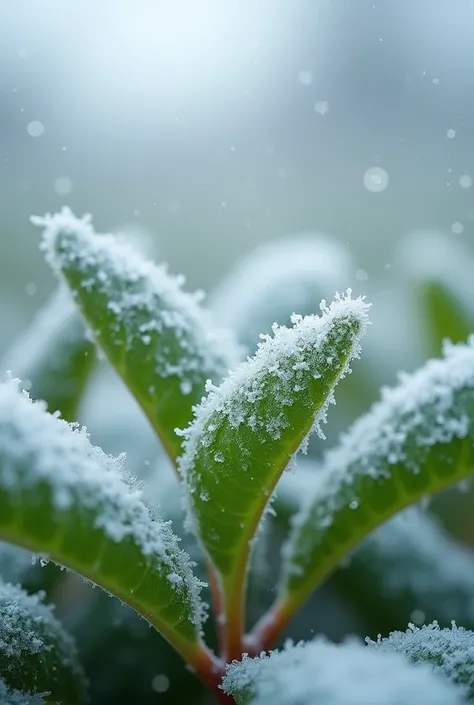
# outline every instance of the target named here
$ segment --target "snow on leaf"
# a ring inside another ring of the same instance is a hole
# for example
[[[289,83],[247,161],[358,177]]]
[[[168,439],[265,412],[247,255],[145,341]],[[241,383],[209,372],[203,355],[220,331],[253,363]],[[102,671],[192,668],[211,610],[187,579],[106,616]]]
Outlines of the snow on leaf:
[[[474,699],[474,632],[459,627],[453,622],[451,628],[441,629],[437,621],[419,628],[411,624],[406,632],[392,632],[387,638],[378,637],[376,642],[367,637],[366,641],[370,649],[380,652],[396,653],[404,655],[413,663],[424,663],[430,666],[435,673],[444,676],[459,687],[461,692],[470,701]]]
[[[60,287],[37,315],[29,329],[7,353],[0,365],[0,369],[7,370],[24,380],[32,398],[45,400],[51,412],[60,411],[62,417],[70,421],[75,420],[77,409],[94,363],[94,347],[86,337],[84,325],[66,290]]]
[[[355,641],[350,641],[342,645],[336,645],[320,639],[303,644],[287,644],[283,651],[275,651],[253,659],[246,657],[240,662],[235,662],[230,665],[223,680],[223,690],[235,697],[238,705],[307,705],[311,703],[323,703],[327,705],[418,705],[460,705],[464,700],[454,687],[424,665],[413,666],[397,653],[378,653]]]
[[[188,556],[178,546],[179,539],[171,531],[170,524],[157,518],[143,500],[142,493],[125,474],[122,458],[115,459],[91,445],[85,429],[68,423],[46,412],[42,402],[32,403],[26,393],[20,391],[16,380],[0,384],[0,538],[23,546],[35,552],[49,554],[53,560],[82,574],[131,605],[140,612],[168,638],[193,643],[197,641],[203,607],[199,600],[200,582],[193,576]],[[179,584],[168,580],[169,574],[181,576]]]
[[[285,549],[284,591],[306,597],[313,588],[364,535],[404,507],[421,499],[426,493],[438,491],[470,474],[474,468],[474,337],[466,344],[446,347],[443,359],[429,361],[413,375],[401,375],[398,387],[383,390],[381,400],[342,437],[339,446],[327,453],[315,490],[294,520],[292,533]]]
[[[40,694],[50,690],[56,699],[70,703],[83,703],[85,689],[85,676],[78,662],[75,645],[52,614],[51,608],[43,604],[41,594],[29,595],[22,589],[7,583],[0,583],[0,676],[11,689],[27,690]]]
[[[96,340],[138,400],[173,459],[179,454],[180,440],[174,433],[174,427],[187,425],[192,416],[192,405],[200,401],[207,378],[219,381],[238,360],[241,353],[229,332],[215,329],[208,313],[200,306],[200,294],[191,295],[182,290],[184,278],[171,276],[165,266],[159,266],[147,261],[130,245],[113,235],[96,235],[89,217],[77,220],[68,208],[59,213],[31,220],[45,229],[42,247],[50,264],[67,283]]]
[[[180,467],[186,484],[191,520],[206,549],[223,575],[230,575],[247,548],[279,476],[298,451],[305,448],[306,441],[312,430],[320,431],[337,382],[349,371],[349,364],[360,353],[359,341],[368,323],[367,305],[362,298],[353,299],[349,293],[338,297],[328,308],[323,301],[321,316],[294,316],[292,328],[274,325],[273,335],[264,335],[255,355],[230,374],[219,387],[208,386],[208,395],[195,410],[195,419],[185,431],[184,453],[180,460]]]

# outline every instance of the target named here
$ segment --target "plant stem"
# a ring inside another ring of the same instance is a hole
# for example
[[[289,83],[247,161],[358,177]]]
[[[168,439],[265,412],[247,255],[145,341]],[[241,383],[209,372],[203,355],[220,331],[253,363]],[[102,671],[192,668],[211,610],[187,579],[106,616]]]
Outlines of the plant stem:
[[[236,574],[232,576],[232,580],[227,581],[224,586],[224,591],[226,604],[225,641],[225,645],[223,654],[227,663],[233,660],[241,660],[243,652],[243,640],[245,625],[245,584],[246,580],[245,573],[245,567]]]
[[[209,650],[205,644],[201,644],[201,647],[189,665],[207,688],[213,692],[217,700],[224,705],[235,705],[234,699],[230,696],[224,693],[219,687],[225,672],[225,662],[217,657]]]
[[[267,613],[263,616],[250,633],[244,639],[243,649],[249,656],[253,657],[259,654],[263,651],[268,651],[274,646],[293,616],[293,611],[288,603],[281,599],[277,599]]]
[[[212,600],[214,619],[217,634],[219,650],[219,654],[223,656],[225,651],[226,635],[226,616],[223,596],[219,577],[214,566],[209,559],[207,562],[207,570],[208,574]]]

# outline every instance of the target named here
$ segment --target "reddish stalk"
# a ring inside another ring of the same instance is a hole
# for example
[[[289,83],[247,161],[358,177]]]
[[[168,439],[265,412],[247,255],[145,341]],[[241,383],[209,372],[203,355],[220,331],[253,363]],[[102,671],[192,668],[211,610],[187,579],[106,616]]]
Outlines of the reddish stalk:
[[[225,651],[226,635],[226,618],[223,595],[218,575],[212,563],[208,559],[207,564],[207,568],[212,600],[214,621],[217,634],[219,651],[220,656],[223,656]]]
[[[244,639],[243,649],[250,657],[254,657],[258,655],[263,651],[268,651],[273,648],[293,616],[293,612],[287,603],[282,600],[277,600],[256,625],[252,631]]]
[[[234,698],[224,693],[220,687],[225,670],[225,662],[218,658],[204,645],[203,645],[190,665],[196,674],[207,688],[212,691],[218,701],[224,705],[235,705]]]

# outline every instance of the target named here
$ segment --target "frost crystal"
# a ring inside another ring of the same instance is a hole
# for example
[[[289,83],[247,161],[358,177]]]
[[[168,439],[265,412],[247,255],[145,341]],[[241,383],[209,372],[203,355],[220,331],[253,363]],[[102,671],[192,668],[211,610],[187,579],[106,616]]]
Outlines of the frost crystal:
[[[424,665],[413,666],[398,654],[379,653],[354,641],[338,646],[319,639],[306,644],[288,645],[280,652],[275,651],[255,659],[244,657],[243,662],[234,662],[228,668],[223,681],[223,690],[235,696],[239,705],[267,705],[272,702],[281,705],[307,705],[312,702],[327,705],[419,705],[459,705],[464,701],[454,687]]]
[[[2,678],[0,678],[0,701],[1,705],[46,705],[46,699],[49,694],[48,692],[40,694],[32,694],[28,692],[22,692],[15,689],[9,689]]]
[[[436,674],[443,675],[460,687],[461,692],[471,701],[474,696],[474,633],[459,627],[453,622],[451,628],[441,629],[436,621],[431,624],[420,628],[410,624],[407,632],[392,632],[386,639],[379,636],[376,642],[366,639],[369,648],[385,652],[394,652],[404,655],[412,662],[416,663],[420,662],[428,664]]]

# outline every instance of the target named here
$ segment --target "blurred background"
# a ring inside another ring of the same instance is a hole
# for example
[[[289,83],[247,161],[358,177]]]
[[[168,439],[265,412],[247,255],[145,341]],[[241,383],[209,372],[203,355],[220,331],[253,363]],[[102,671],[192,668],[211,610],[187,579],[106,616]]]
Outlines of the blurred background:
[[[31,0],[0,0],[0,367],[17,372],[32,351],[49,372],[32,390],[56,406],[61,351],[54,348],[59,325],[49,311],[50,326],[34,328],[14,347],[56,285],[39,249],[40,233],[29,222],[30,216],[70,206],[77,216],[90,212],[98,232],[119,232],[133,238],[144,253],[169,263],[172,272],[185,274],[190,288],[205,288],[217,321],[230,325],[250,352],[274,320],[285,324],[292,312],[317,312],[319,301],[350,285],[373,301],[372,325],[353,373],[337,390],[337,407],[330,412],[326,443],[315,438],[301,466],[299,486],[287,477],[275,524],[269,530],[270,574],[257,575],[250,586],[255,617],[272,598],[277,578],[278,552],[290,517],[314,477],[324,448],[378,397],[380,385],[394,382],[399,369],[413,370],[431,356],[440,354],[443,337],[459,343],[474,331],[474,3],[470,0]],[[447,623],[454,617],[467,627],[474,626],[474,530],[471,487],[442,494],[429,508],[439,525],[423,514],[403,523],[388,523],[319,591],[290,629],[296,639],[321,631],[337,641],[349,632],[372,635],[436,617]],[[167,703],[200,702],[195,682],[162,641],[132,614],[82,583],[72,612],[69,599],[77,591],[53,568],[31,571],[30,556],[23,556],[22,568],[4,572],[33,589],[44,588],[60,604],[59,613],[76,637],[92,683],[93,703]],[[145,420],[125,388],[102,362],[79,407],[78,416],[91,430],[92,439],[111,453],[127,452],[130,470],[148,481],[153,499],[160,499],[178,531],[180,526],[179,495],[154,468],[167,464]]]
[[[0,298],[2,321],[0,347],[22,328],[54,284],[38,250],[38,234],[28,222],[30,214],[55,210],[67,203],[79,215],[90,211],[99,230],[119,229],[145,232],[150,251],[169,261],[173,271],[184,271],[192,287],[211,288],[238,258],[263,241],[308,230],[320,230],[349,244],[365,290],[385,278],[398,239],[414,229],[438,229],[472,246],[474,210],[472,179],[474,172],[474,76],[471,64],[474,10],[471,0],[241,0],[234,2],[218,0],[3,0],[0,4]]]

